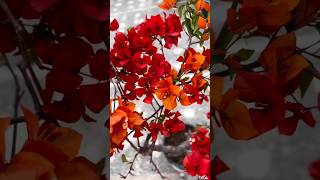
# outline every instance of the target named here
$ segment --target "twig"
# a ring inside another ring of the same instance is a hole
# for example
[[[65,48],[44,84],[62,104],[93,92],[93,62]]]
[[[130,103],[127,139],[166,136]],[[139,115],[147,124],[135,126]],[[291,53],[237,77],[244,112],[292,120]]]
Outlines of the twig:
[[[160,170],[155,163],[152,158],[152,153],[151,155],[150,162],[154,167],[157,172],[163,180],[167,179],[166,178],[164,175],[163,176]]]
[[[163,110],[163,106],[159,106],[161,107],[150,116],[147,118],[146,117],[146,121],[150,119],[156,115],[162,108]]]
[[[127,138],[126,137],[126,141],[129,142],[129,143],[134,150],[138,152],[139,152],[139,149]]]
[[[126,179],[127,178],[129,174],[133,175],[132,171],[134,171],[133,166],[136,159],[139,153],[136,153],[132,161],[128,163],[130,163],[131,164],[128,172],[126,175],[121,175],[120,173],[121,178]]]

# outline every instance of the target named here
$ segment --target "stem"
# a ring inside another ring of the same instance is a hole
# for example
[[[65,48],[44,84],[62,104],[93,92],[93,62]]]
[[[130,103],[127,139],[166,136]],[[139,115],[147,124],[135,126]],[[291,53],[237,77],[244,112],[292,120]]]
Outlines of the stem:
[[[134,150],[138,152],[139,152],[139,149],[127,138],[126,137],[126,141],[129,142],[129,143]]]
[[[163,109],[163,106],[161,106],[158,110],[157,108],[157,112],[156,110],[152,115],[147,118],[146,117],[146,121],[150,119],[156,115],[159,111]]]
[[[160,170],[155,163],[152,158],[152,153],[151,155],[150,162],[154,167],[157,172],[163,180],[167,179],[166,178],[164,175],[163,176]]]
[[[33,100],[35,109],[37,110],[35,111],[39,111],[41,106],[36,93],[33,86],[32,85],[31,81],[28,76],[28,75],[23,67],[19,66],[18,67],[19,69],[22,74],[26,85]]]
[[[126,175],[121,175],[120,173],[120,176],[124,179],[126,179],[127,178],[129,174],[133,175],[131,171],[135,170],[133,168],[133,167],[135,160],[136,160],[139,153],[136,153],[132,161],[128,163],[130,163],[131,164],[128,172]]]

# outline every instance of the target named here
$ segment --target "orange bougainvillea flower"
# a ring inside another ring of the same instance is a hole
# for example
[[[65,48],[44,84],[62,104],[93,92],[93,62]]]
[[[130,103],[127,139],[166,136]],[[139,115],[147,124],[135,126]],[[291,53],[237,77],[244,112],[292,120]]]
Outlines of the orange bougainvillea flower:
[[[194,76],[191,80],[192,86],[196,87],[198,90],[202,90],[205,86],[206,84],[207,86],[207,82],[203,77],[202,72],[200,72],[194,75]]]
[[[75,131],[69,128],[58,127],[52,123],[46,122],[42,123],[39,127],[39,119],[35,114],[23,106],[22,109],[26,123],[28,135],[27,139],[20,152],[13,157],[10,163],[5,165],[1,161],[0,180],[19,180],[24,179],[28,180],[51,179],[85,179],[100,180],[105,179],[100,176],[98,168],[93,163],[82,157],[76,157],[79,151],[82,137],[82,135]],[[11,121],[6,118],[1,120],[1,132],[5,132],[5,128]],[[3,144],[3,137],[1,137],[1,144]]]
[[[176,2],[176,0],[163,0],[163,2],[157,6],[160,8],[166,10],[168,10],[174,6]]]
[[[204,9],[208,12],[210,12],[210,4],[204,0],[197,0],[196,4],[195,5],[196,10],[200,11],[200,10]]]
[[[213,76],[212,79],[213,85],[213,89],[209,92],[212,98],[211,102],[211,107],[219,112],[221,118],[221,122],[224,128],[229,136],[235,139],[249,139],[254,137],[258,135],[258,131],[254,126],[248,109],[243,103],[237,100],[238,96],[238,92],[234,89],[230,89],[225,93],[223,93],[224,85],[224,81],[222,77]],[[241,116],[238,115],[241,114]]]
[[[195,72],[199,70],[204,62],[205,62],[206,57],[200,53],[193,50],[194,49],[189,49],[187,52],[186,59],[185,63],[182,68],[184,71],[188,71],[189,70],[193,72]]]
[[[306,59],[301,55],[295,54],[296,44],[296,37],[294,32],[287,34],[278,37],[270,43],[270,44],[263,52],[261,56],[260,61],[263,67],[268,70],[268,73],[272,80],[275,82],[282,84],[286,83],[292,80],[302,72],[306,68],[310,65]]]
[[[270,2],[263,0],[243,0],[240,8],[238,12],[233,9],[228,9],[228,24],[231,31],[238,34],[248,31],[256,27],[258,27],[260,31],[267,33],[275,32],[277,30],[282,26],[289,22],[292,16],[290,11],[293,10],[297,4],[296,0],[274,0]]]
[[[199,15],[198,23],[198,27],[201,29],[206,29],[207,25],[206,19],[200,16]]]
[[[128,128],[131,129],[135,128],[135,126],[139,126],[143,124],[144,120],[138,112],[134,111],[135,109],[135,104],[131,102],[127,102],[127,103],[123,102],[122,98],[118,96],[118,104],[119,104],[117,108],[114,112],[111,112],[110,119],[110,137],[111,143],[115,145],[110,147],[110,151],[113,152],[113,151],[112,147],[121,146],[121,145],[127,136],[128,135],[127,130]]]
[[[176,100],[179,95],[180,91],[179,86],[174,85],[173,82],[173,78],[170,76],[160,80],[157,84],[157,88],[155,91],[156,96],[161,100],[162,100],[164,107],[169,110],[173,110],[177,105]]]

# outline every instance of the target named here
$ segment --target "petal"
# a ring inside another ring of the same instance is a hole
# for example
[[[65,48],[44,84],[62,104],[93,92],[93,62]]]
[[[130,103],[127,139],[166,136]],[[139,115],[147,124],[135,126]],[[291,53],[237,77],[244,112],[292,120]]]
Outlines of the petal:
[[[170,96],[163,100],[164,107],[169,110],[173,110],[177,105],[176,100],[177,96],[171,95]]]
[[[132,129],[133,129],[134,126],[141,125],[144,121],[144,120],[140,115],[140,114],[136,112],[133,112],[128,114],[128,118],[129,128]]]
[[[249,112],[246,106],[240,102],[238,101],[233,101],[233,102],[229,104],[229,105],[224,112],[224,115],[222,115],[222,122],[223,126],[227,133],[230,137],[235,139],[244,140],[252,138],[258,135],[258,131],[257,130],[254,126],[251,119]]]
[[[100,174],[95,164],[94,164],[85,158],[83,157],[77,157],[70,162],[66,162],[59,165],[56,169],[56,171],[57,179],[62,180],[77,180],[81,179],[100,180]]]

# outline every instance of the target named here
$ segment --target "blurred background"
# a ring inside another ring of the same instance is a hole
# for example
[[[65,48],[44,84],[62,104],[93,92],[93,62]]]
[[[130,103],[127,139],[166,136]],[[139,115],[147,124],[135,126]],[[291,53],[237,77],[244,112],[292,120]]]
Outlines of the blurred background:
[[[215,142],[213,146],[212,151],[216,154],[230,166],[231,170],[220,175],[218,179],[225,180],[312,180],[308,173],[308,167],[311,162],[320,158],[320,125],[317,123],[314,129],[306,126],[303,122],[299,122],[297,130],[293,136],[289,136],[279,135],[276,129],[264,134],[261,136],[249,141],[239,141],[233,140],[227,136],[223,129],[219,128],[215,128]],[[218,0],[214,0],[213,3],[212,13],[214,17],[213,27],[217,37],[226,17],[226,10],[231,6],[230,2]],[[229,50],[233,53],[242,48],[255,49],[257,51],[248,63],[257,59],[258,55],[264,48],[267,42],[265,38],[251,38],[246,41],[242,39]],[[320,39],[319,32],[312,28],[303,28],[297,32],[297,47],[305,47],[319,40]],[[314,78],[302,102],[307,107],[313,106],[317,104],[317,99],[320,89],[320,81]],[[311,57],[306,56],[315,66],[319,71],[320,67],[319,59],[315,59]],[[315,119],[319,123],[320,117],[319,111],[313,111]],[[319,46],[311,50],[311,52],[319,50]],[[300,92],[296,91],[296,97],[300,97]],[[216,67],[216,72],[221,71],[220,67]]]

